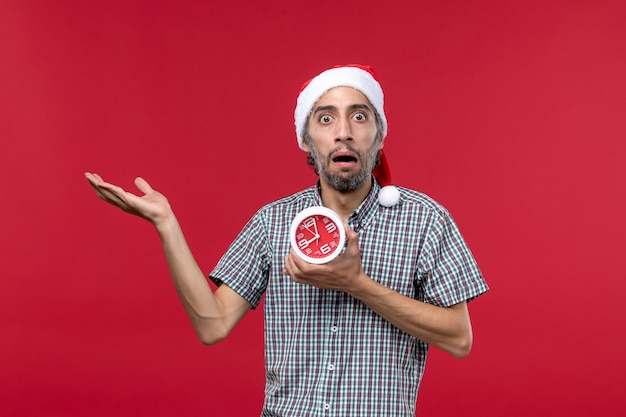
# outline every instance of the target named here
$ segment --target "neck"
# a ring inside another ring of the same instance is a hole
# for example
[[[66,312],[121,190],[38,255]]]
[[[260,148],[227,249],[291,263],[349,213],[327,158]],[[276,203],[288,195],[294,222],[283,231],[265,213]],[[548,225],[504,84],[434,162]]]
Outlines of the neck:
[[[334,211],[341,217],[344,222],[347,222],[348,218],[357,207],[364,201],[371,189],[372,185],[372,180],[370,175],[367,180],[358,189],[348,192],[341,192],[335,189],[323,180],[320,180],[320,193],[323,204]]]

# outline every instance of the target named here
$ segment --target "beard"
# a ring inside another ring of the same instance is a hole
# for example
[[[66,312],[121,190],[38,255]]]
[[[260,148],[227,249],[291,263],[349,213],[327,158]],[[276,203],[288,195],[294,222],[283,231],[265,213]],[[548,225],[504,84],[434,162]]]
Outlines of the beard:
[[[334,148],[324,160],[320,155],[317,149],[310,143],[310,154],[313,159],[315,168],[321,178],[337,191],[345,193],[351,192],[361,188],[372,174],[372,172],[375,167],[379,151],[377,146],[375,145],[368,149],[363,153],[357,151],[349,145],[344,146],[349,151],[355,153],[362,164],[359,170],[351,175],[348,169],[338,173],[333,173],[329,171],[328,167],[332,162],[332,155],[337,151],[344,148]]]

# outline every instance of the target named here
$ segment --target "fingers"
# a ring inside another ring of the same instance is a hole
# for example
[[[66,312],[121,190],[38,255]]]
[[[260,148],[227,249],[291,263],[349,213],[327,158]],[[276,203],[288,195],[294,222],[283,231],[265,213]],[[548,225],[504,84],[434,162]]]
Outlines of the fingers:
[[[285,262],[284,273],[293,277],[294,277],[296,270],[297,272],[297,267],[295,263],[294,262],[294,258],[293,253],[291,250],[290,253],[286,255],[285,260]]]
[[[284,273],[290,276],[294,282],[300,283],[305,282],[302,278],[305,278],[307,274],[306,268],[311,265],[307,263],[302,260],[291,250],[289,254],[285,258],[285,262]]]
[[[99,198],[120,208],[125,211],[129,211],[129,205],[127,199],[130,193],[126,193],[125,190],[118,186],[105,182],[98,174],[86,172],[85,176],[96,192]]]
[[[88,172],[84,175],[97,192],[101,193],[106,192],[121,196],[127,193],[122,187],[106,182],[102,178],[102,177],[95,173],[88,173]],[[145,193],[144,189],[145,190],[152,191],[151,187],[150,187],[146,181],[139,177],[135,181],[136,184],[141,191]]]
[[[96,174],[88,173],[90,172],[86,172],[84,173],[85,177],[92,186],[94,186],[97,181],[98,183],[98,177],[97,179]]]
[[[101,191],[104,189],[116,194],[120,194],[125,193],[124,189],[118,186],[108,183],[103,180],[101,176],[95,173],[86,172],[84,175],[90,183],[97,191]],[[137,177],[134,182],[138,189],[144,194],[148,194],[154,191],[147,181],[141,177]]]
[[[88,172],[84,174],[87,180],[88,180],[93,187],[97,189],[110,184],[106,183],[102,178],[102,177],[95,173],[90,173]]]
[[[104,190],[100,187],[104,182],[100,176],[96,174],[89,173],[85,173],[85,176],[88,181],[97,194],[101,199],[105,199],[103,194]]]
[[[104,182],[102,178],[97,174],[95,173],[85,172],[85,174],[84,174],[88,181],[92,183]]]

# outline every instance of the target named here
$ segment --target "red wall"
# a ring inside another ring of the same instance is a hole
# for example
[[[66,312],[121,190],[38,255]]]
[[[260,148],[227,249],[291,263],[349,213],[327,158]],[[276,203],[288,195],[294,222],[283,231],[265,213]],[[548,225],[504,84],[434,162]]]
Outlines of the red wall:
[[[451,209],[493,290],[470,305],[475,332],[474,352],[460,361],[433,350],[418,401],[418,415],[511,416],[622,416],[626,410],[624,387],[626,336],[623,310],[626,179],[626,8],[623,1],[401,1],[397,2],[187,1],[2,1],[0,7],[0,412],[4,416],[223,416],[258,415],[263,395],[262,311],[250,313],[225,343],[205,348],[196,339],[172,287],[156,235],[151,226],[99,202],[81,174],[91,170],[131,190],[133,177],[142,175],[171,199],[202,269],[208,273],[243,224],[262,204],[307,186],[315,179],[295,141],[292,114],[298,89],[304,80],[333,64],[360,62],[374,66],[385,89],[390,130],[386,148],[396,183],[426,192]]]

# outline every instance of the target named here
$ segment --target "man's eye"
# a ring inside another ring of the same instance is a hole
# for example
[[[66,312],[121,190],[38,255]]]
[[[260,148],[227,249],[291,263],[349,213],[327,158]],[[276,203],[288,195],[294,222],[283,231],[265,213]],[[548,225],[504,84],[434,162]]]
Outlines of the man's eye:
[[[331,122],[332,120],[331,116],[329,115],[324,115],[320,117],[320,123],[326,124]]]
[[[364,113],[358,112],[360,113],[355,113],[354,118],[358,121],[362,121],[366,120],[367,117],[366,116]]]

